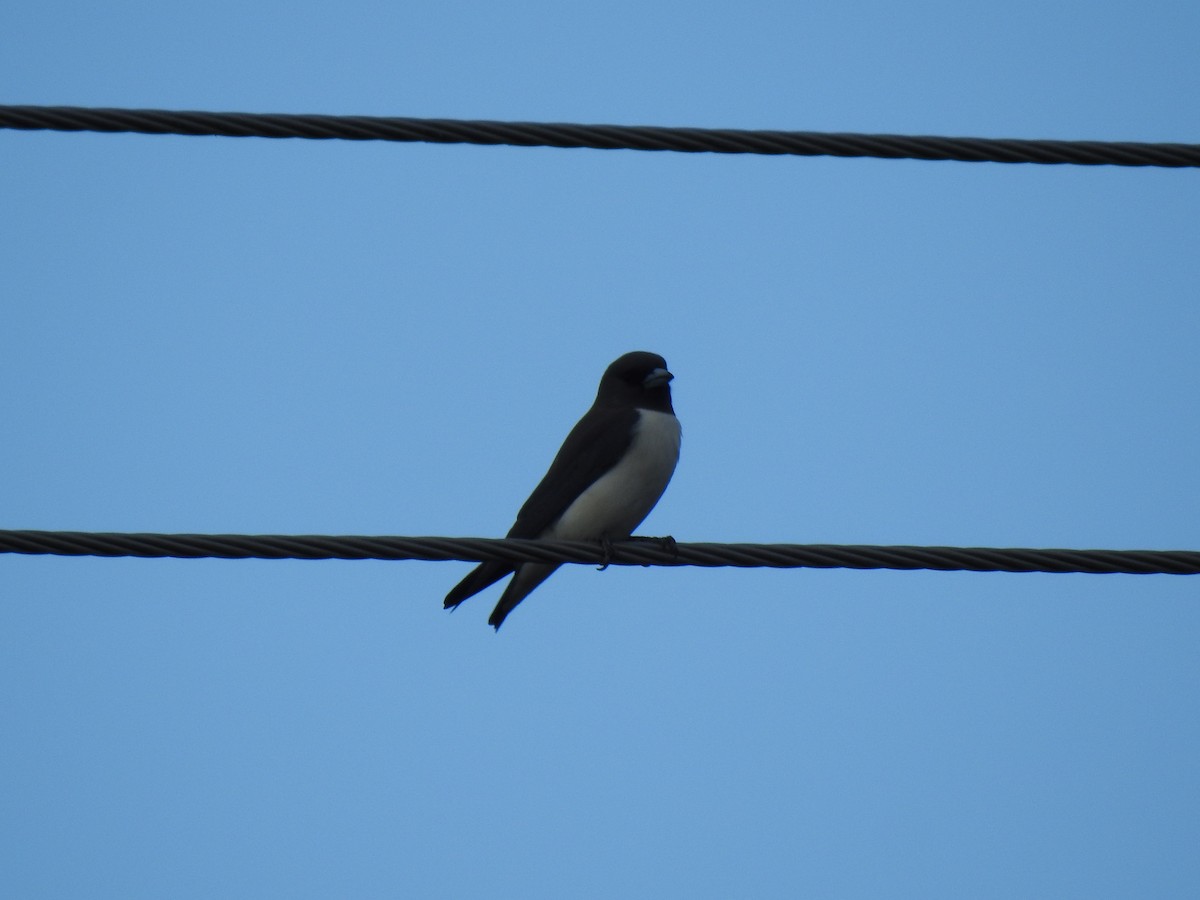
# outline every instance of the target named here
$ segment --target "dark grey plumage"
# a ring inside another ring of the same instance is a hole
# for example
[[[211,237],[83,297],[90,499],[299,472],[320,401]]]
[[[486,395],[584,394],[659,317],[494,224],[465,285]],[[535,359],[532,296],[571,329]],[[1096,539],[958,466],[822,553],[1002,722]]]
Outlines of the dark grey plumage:
[[[669,384],[673,377],[661,355],[639,351],[623,355],[609,366],[602,377],[594,404],[570,432],[546,474],[520,510],[507,537],[522,538],[620,540],[628,537],[648,514],[666,488],[678,458],[680,431],[672,406]],[[497,630],[510,612],[557,568],[557,564],[512,564],[488,561],[473,569],[445,598],[445,608],[453,608],[508,575],[515,573],[488,620]]]

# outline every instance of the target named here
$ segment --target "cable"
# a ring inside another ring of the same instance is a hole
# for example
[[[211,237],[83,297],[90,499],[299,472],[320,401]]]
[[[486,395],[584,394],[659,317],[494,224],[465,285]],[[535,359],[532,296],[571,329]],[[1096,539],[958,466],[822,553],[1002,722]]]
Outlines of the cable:
[[[790,131],[563,124],[358,116],[271,114],[0,105],[0,129],[82,131],[245,137],[335,139],[662,151],[885,158],[985,162],[1172,167],[1200,167],[1200,144],[966,138]]]
[[[149,558],[306,559],[551,562],[561,563],[721,567],[826,568],[1059,573],[1200,574],[1200,551],[1013,549],[855,545],[676,543],[670,539],[640,538],[613,543],[608,557],[598,542],[434,537],[165,534],[0,530],[0,553]]]

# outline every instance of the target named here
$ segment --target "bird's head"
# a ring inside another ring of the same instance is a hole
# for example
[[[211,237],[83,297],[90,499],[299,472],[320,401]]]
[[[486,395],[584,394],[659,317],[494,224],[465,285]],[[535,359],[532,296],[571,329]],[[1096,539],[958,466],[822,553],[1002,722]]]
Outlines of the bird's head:
[[[597,403],[617,405],[628,404],[640,408],[672,412],[669,383],[674,377],[667,367],[666,361],[659,355],[643,351],[634,351],[621,356],[608,367],[601,381],[597,397]]]

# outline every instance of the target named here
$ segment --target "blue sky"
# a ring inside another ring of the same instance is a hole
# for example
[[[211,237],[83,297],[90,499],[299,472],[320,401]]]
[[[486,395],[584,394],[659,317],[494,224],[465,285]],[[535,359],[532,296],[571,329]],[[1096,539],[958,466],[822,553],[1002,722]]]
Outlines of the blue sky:
[[[4,318],[0,333],[0,528],[501,536],[616,355],[645,348],[668,358],[685,442],[674,482],[641,531],[685,540],[1198,549],[1200,188],[1196,172],[233,139],[0,132],[0,256]],[[1193,897],[1200,889],[1200,581],[1173,577],[567,567],[539,589],[495,636],[485,623],[494,592],[444,614],[440,600],[469,566],[447,563],[113,560],[0,556],[0,884],[14,897],[727,897]],[[0,83],[7,103],[392,115],[1044,138],[1200,142],[1200,12],[1193,3],[1017,3],[983,8],[947,3],[560,4],[10,4],[0,11]]]

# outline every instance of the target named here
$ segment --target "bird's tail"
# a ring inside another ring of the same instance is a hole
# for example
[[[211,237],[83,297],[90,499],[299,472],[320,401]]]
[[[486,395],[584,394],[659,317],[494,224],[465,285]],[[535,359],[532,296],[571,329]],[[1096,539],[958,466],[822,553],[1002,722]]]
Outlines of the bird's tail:
[[[505,619],[522,600],[553,573],[560,564],[539,564],[527,563],[520,566],[515,576],[505,589],[490,617],[488,623],[498,630]]]
[[[451,609],[457,607],[460,603],[515,571],[515,567],[502,562],[492,561],[483,563],[474,569],[447,594],[444,603],[444,608]]]

